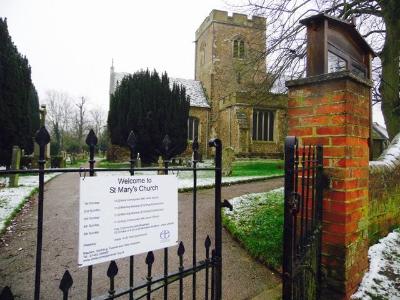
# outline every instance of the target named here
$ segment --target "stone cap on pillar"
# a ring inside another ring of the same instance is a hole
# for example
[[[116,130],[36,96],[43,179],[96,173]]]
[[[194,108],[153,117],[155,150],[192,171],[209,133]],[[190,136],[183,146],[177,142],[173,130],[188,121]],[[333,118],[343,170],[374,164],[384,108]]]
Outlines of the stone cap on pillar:
[[[357,76],[366,79],[371,79],[371,59],[376,56],[375,52],[357,30],[354,23],[331,16],[323,13],[306,18],[299,22],[307,27],[307,77],[346,70],[350,71]]]
[[[290,80],[285,82],[286,87],[291,87],[312,84],[316,84],[332,80],[347,79],[353,80],[366,86],[369,88],[373,88],[373,83],[371,80],[359,77],[354,74],[350,71],[349,70],[345,70],[343,71],[337,72],[324,74],[302,78],[294,80]]]

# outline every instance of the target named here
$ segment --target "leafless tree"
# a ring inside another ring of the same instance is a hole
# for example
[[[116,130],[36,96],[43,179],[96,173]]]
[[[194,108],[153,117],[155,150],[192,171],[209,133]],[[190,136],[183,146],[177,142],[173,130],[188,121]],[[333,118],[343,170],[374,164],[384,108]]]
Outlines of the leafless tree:
[[[356,18],[357,28],[379,56],[373,63],[373,78],[376,84],[373,93],[373,102],[381,102],[383,114],[390,138],[394,137],[400,129],[400,71],[399,66],[400,44],[400,1],[396,0],[257,0],[248,0],[242,5],[231,5],[236,8],[251,14],[264,16],[267,20],[267,48],[264,58],[267,62],[267,67],[269,75],[267,84],[270,88],[280,91],[284,90],[284,81],[290,79],[296,79],[305,75],[305,60],[306,54],[305,29],[298,21],[302,19],[317,13],[324,12],[342,19]]]
[[[101,134],[106,124],[106,114],[104,110],[103,109],[99,107],[96,107],[90,110],[90,124],[94,131],[97,137],[99,137]]]
[[[82,149],[83,143],[83,138],[88,122],[86,115],[85,117],[86,111],[86,105],[85,107],[86,99],[82,96],[79,101],[79,102],[75,103],[77,110],[75,114],[75,118],[74,122],[76,134],[76,136],[79,142],[79,148]]]
[[[65,133],[71,129],[73,111],[74,109],[72,105],[73,101],[71,97],[67,93],[59,91],[53,90],[47,90],[46,95],[45,102],[47,111],[46,120],[47,125],[51,133],[56,136],[59,140],[60,145],[61,149],[63,145],[63,140]]]

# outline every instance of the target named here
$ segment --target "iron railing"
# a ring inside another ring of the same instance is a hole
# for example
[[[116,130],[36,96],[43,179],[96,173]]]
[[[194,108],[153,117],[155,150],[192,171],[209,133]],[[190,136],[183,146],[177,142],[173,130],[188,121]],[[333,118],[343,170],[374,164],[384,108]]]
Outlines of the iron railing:
[[[286,138],[285,145],[285,176],[284,199],[284,240],[283,273],[283,300],[290,300],[319,299],[320,295],[321,272],[320,268],[321,264],[322,211],[323,185],[323,147],[319,145],[299,146],[296,137],[291,136]]]
[[[215,148],[215,167],[205,168],[199,168],[197,165],[199,161],[199,145],[196,138],[192,146],[193,154],[192,167],[170,167],[170,149],[171,142],[167,134],[163,140],[164,168],[135,168],[136,148],[137,144],[135,135],[131,132],[127,140],[127,144],[130,150],[130,168],[94,168],[95,161],[94,156],[97,138],[92,129],[86,139],[86,143],[89,147],[89,168],[57,168],[45,169],[45,147],[50,141],[50,136],[44,126],[35,135],[35,140],[39,147],[38,169],[20,170],[0,170],[0,177],[12,174],[37,174],[39,178],[38,207],[35,272],[34,299],[39,300],[41,293],[41,279],[43,232],[43,221],[45,217],[43,210],[44,196],[44,177],[45,173],[63,172],[68,173],[79,173],[86,172],[93,176],[98,172],[129,171],[132,176],[137,171],[161,171],[166,174],[171,171],[193,172],[193,196],[192,249],[192,266],[184,266],[183,259],[186,253],[184,243],[180,242],[176,254],[180,263],[177,269],[171,273],[169,263],[170,252],[168,248],[163,249],[163,274],[154,276],[153,267],[155,257],[153,251],[148,252],[145,261],[147,268],[147,273],[143,282],[134,282],[134,256],[129,256],[129,276],[126,288],[116,291],[115,286],[115,280],[118,273],[118,266],[116,261],[110,261],[106,274],[109,279],[109,286],[106,294],[96,298],[92,297],[93,270],[92,266],[87,267],[87,276],[86,299],[113,299],[128,295],[130,300],[137,299],[151,299],[152,293],[163,288],[163,299],[169,299],[168,286],[174,282],[179,282],[179,299],[183,299],[183,279],[192,277],[192,299],[196,299],[197,272],[205,271],[205,282],[204,295],[199,296],[200,299],[213,299],[218,300],[222,298],[222,235],[221,212],[221,187],[222,145],[220,139],[214,139],[209,142],[209,146]],[[212,242],[209,234],[204,238],[204,256],[202,260],[197,259],[197,171],[215,171],[215,248],[211,249]],[[64,299],[68,299],[73,283],[73,279],[69,271],[66,269],[59,284],[60,296]],[[0,300],[14,299],[10,286],[5,286],[0,294]]]

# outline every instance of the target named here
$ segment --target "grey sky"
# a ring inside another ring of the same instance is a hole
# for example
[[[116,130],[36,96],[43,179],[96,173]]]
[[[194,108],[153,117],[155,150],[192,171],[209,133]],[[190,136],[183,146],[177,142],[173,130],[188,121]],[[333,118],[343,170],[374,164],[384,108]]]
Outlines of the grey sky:
[[[13,40],[21,53],[27,56],[32,67],[32,77],[42,102],[44,99],[46,90],[53,89],[64,91],[76,97],[83,96],[88,97],[89,101],[106,109],[108,104],[109,69],[113,57],[116,71],[133,72],[141,68],[156,68],[159,72],[166,70],[171,77],[194,78],[194,35],[197,28],[213,8],[225,9],[224,3],[218,0],[186,1],[182,0],[154,1],[112,0],[114,1],[84,0],[0,0],[0,17],[7,17],[9,30]]]
[[[0,17],[7,17],[10,34],[19,51],[27,57],[32,67],[32,79],[39,93],[40,101],[44,100],[46,90],[53,89],[66,92],[75,97],[85,96],[93,106],[99,106],[107,110],[108,104],[109,70],[113,57],[116,71],[133,72],[142,68],[156,69],[160,72],[166,70],[170,76],[184,78],[194,78],[194,35],[197,28],[212,9],[229,10],[223,0],[162,0],[156,1],[116,0],[0,0]],[[374,108],[374,119],[384,124],[378,111]]]

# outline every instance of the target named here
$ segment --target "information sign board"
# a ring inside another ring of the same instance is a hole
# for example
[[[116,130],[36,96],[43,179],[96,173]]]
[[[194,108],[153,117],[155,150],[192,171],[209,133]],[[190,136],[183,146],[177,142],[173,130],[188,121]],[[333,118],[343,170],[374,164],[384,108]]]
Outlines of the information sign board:
[[[173,175],[152,175],[148,176],[114,176],[88,177],[80,179],[79,238],[79,255],[78,262],[81,267],[95,264],[176,245],[178,238],[178,197],[177,178]]]

